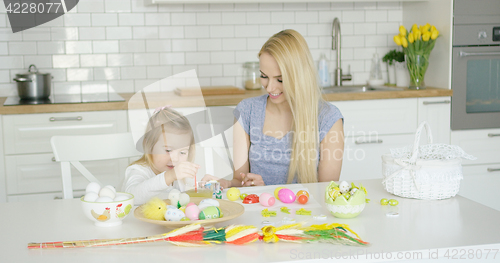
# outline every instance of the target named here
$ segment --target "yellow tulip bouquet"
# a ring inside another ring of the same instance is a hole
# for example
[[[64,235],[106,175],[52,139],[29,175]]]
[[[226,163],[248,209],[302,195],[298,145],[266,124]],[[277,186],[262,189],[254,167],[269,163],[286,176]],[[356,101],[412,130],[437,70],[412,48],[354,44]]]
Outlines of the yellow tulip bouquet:
[[[399,34],[394,37],[394,41],[397,45],[402,46],[406,57],[406,61],[410,76],[410,89],[425,89],[424,76],[428,66],[430,53],[434,47],[436,40],[439,35],[439,31],[435,27],[428,24],[418,27],[415,23],[412,27],[410,33],[402,24],[399,28]]]

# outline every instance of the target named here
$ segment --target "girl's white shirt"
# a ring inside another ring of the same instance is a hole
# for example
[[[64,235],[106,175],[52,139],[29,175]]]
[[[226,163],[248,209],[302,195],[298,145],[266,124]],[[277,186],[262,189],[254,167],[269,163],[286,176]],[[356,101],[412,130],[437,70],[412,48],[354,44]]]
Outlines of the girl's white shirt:
[[[135,164],[128,167],[125,172],[125,179],[122,187],[122,191],[133,194],[134,196],[134,204],[139,205],[145,203],[155,196],[157,196],[163,199],[168,199],[168,193],[173,189],[180,189],[177,180],[170,186],[166,184],[164,177],[164,172],[157,175],[154,173],[150,167],[137,164]]]

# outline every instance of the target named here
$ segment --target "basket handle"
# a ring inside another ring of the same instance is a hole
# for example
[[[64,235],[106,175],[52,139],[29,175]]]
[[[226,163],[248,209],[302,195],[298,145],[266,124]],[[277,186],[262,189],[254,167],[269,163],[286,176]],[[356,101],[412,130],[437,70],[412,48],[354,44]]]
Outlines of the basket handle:
[[[413,164],[415,163],[418,156],[418,152],[419,148],[421,134],[424,127],[425,127],[427,136],[427,140],[428,144],[432,144],[433,141],[432,134],[429,124],[425,121],[424,121],[422,122],[421,122],[415,134],[415,140],[413,145],[412,154],[409,161],[412,165]]]

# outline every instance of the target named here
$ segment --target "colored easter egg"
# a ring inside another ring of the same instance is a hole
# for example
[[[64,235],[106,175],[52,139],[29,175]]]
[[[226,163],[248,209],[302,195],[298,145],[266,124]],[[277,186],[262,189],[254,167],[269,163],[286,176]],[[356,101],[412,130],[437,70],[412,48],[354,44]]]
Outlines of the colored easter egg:
[[[193,205],[186,207],[185,213],[186,217],[187,217],[191,220],[198,220],[199,214],[200,214],[200,210],[199,207],[193,204]]]
[[[243,203],[246,204],[259,203],[259,196],[258,196],[255,194],[250,194],[248,195],[244,198]]]
[[[278,187],[274,190],[274,194],[275,198],[279,200],[279,198],[278,194],[281,189],[286,188],[284,187]]]
[[[309,199],[309,193],[307,191],[303,190],[299,190],[296,195],[297,197],[301,195],[306,195]]]
[[[185,213],[186,206],[182,206],[178,208],[180,210]]]
[[[303,194],[298,197],[298,202],[302,204],[306,204],[308,201],[309,197],[306,195]]]
[[[185,215],[181,210],[177,209],[167,209],[164,216],[165,220],[170,221],[180,221]]]
[[[196,204],[191,202],[187,204],[186,207],[186,208],[193,205],[197,205]]]
[[[91,202],[95,202],[97,199],[99,197],[97,193],[93,192],[87,192],[84,197],[84,201]]]
[[[210,219],[214,219],[222,217],[222,214],[219,208],[220,207],[211,206],[204,209],[204,210],[199,213],[199,219],[201,220]]]
[[[240,194],[240,199],[242,200],[246,199],[244,198],[249,194],[244,193],[242,194]]]
[[[97,194],[98,194],[101,189],[101,187],[98,183],[94,182],[90,182],[87,186],[86,189],[86,193],[93,192]]]
[[[340,190],[338,187],[334,187],[329,189],[329,193],[330,199],[331,197],[334,201],[341,193],[340,192]]]
[[[259,198],[259,201],[261,205],[268,207],[274,205],[275,201],[275,199],[271,194],[267,193],[262,193]]]
[[[234,187],[231,187],[227,192],[226,194],[227,198],[231,201],[235,201],[239,199],[240,194],[240,190]]]
[[[180,222],[181,221],[191,221],[188,217],[185,217],[181,218]]]
[[[389,202],[388,199],[384,198],[380,200],[380,204],[383,205],[388,205]]]
[[[349,183],[345,181],[342,181],[339,185],[340,192],[343,194],[349,191],[350,189]]]
[[[394,206],[398,205],[400,203],[398,201],[394,199],[391,199],[388,201],[389,205]]]
[[[286,203],[290,203],[294,202],[296,198],[295,194],[291,190],[287,188],[282,188],[284,189],[280,189],[278,193],[279,199],[281,202]]]

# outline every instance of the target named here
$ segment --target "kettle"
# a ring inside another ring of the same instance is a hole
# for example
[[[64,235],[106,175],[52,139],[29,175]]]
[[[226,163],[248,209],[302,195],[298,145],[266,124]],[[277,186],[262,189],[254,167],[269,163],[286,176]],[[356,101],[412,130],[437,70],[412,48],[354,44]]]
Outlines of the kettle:
[[[27,73],[16,74],[16,78],[13,79],[17,84],[18,95],[21,100],[39,100],[46,99],[50,96],[51,90],[52,77],[50,73],[40,73],[34,64],[30,65]]]

